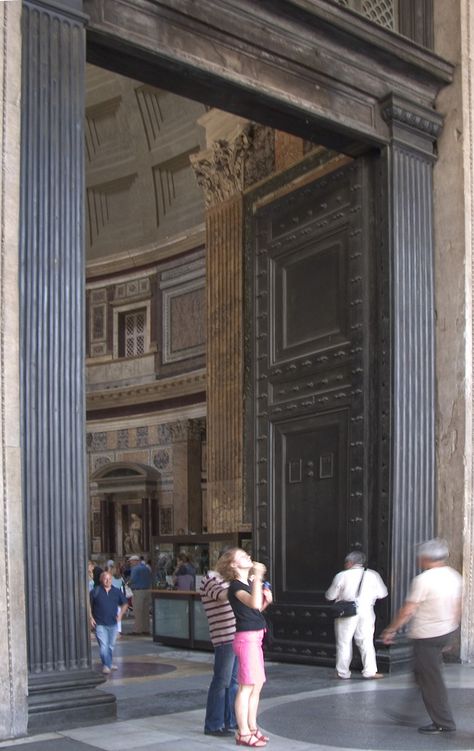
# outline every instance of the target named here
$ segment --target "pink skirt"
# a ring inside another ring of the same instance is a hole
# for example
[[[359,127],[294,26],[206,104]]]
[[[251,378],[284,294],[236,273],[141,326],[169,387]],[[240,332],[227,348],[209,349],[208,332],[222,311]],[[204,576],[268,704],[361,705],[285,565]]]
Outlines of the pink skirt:
[[[262,644],[265,631],[263,629],[258,631],[242,631],[235,634],[233,645],[233,649],[235,654],[238,659],[238,682],[242,685],[248,685],[263,684],[266,680]]]

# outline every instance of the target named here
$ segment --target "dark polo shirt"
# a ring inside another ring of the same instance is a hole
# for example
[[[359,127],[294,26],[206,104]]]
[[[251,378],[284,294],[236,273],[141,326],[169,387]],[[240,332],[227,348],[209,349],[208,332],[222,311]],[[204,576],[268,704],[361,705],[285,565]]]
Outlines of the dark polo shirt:
[[[91,608],[92,615],[97,625],[110,626],[114,626],[117,622],[117,609],[128,602],[119,588],[112,586],[108,592],[100,585],[92,590],[90,594]]]

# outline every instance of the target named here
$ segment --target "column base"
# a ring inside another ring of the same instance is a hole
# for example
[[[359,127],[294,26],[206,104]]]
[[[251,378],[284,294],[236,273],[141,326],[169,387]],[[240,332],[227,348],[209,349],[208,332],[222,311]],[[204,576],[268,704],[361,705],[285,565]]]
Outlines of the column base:
[[[412,667],[412,648],[410,642],[406,641],[402,641],[389,647],[376,642],[376,651],[377,665],[380,672],[387,674],[395,674],[410,671]]]
[[[90,724],[116,719],[116,699],[115,695],[96,690],[98,686],[105,682],[103,678],[92,671],[86,671],[82,673],[69,673],[49,675],[30,676],[29,685],[28,712],[28,733],[70,728],[76,725]]]

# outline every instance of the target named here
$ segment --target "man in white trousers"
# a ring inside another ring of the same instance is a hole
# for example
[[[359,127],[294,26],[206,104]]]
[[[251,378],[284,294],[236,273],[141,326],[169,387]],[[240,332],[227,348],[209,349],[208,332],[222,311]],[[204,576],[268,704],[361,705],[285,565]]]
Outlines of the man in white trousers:
[[[383,678],[382,674],[378,672],[374,644],[375,617],[374,606],[377,599],[385,598],[388,594],[386,587],[378,572],[365,568],[366,558],[365,554],[359,551],[352,551],[345,558],[344,571],[338,572],[325,595],[327,600],[336,601],[356,601],[358,614],[348,617],[336,618],[334,622],[336,641],[336,668],[337,676],[341,679],[347,679],[351,677],[350,666],[352,658],[352,640],[354,639],[360,651],[363,667],[362,674],[365,679]]]

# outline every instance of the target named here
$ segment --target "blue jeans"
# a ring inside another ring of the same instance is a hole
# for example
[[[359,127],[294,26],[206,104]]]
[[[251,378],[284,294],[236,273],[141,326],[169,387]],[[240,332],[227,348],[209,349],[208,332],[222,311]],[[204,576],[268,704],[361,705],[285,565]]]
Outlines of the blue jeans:
[[[226,728],[236,728],[236,721],[234,707],[238,685],[237,678],[238,662],[234,654],[232,643],[227,643],[215,647],[214,669],[213,676],[208,693],[204,729],[211,732]]]
[[[95,629],[97,641],[99,645],[100,657],[104,667],[111,668],[112,664],[112,656],[117,634],[117,625],[110,626],[100,625],[96,625]]]

